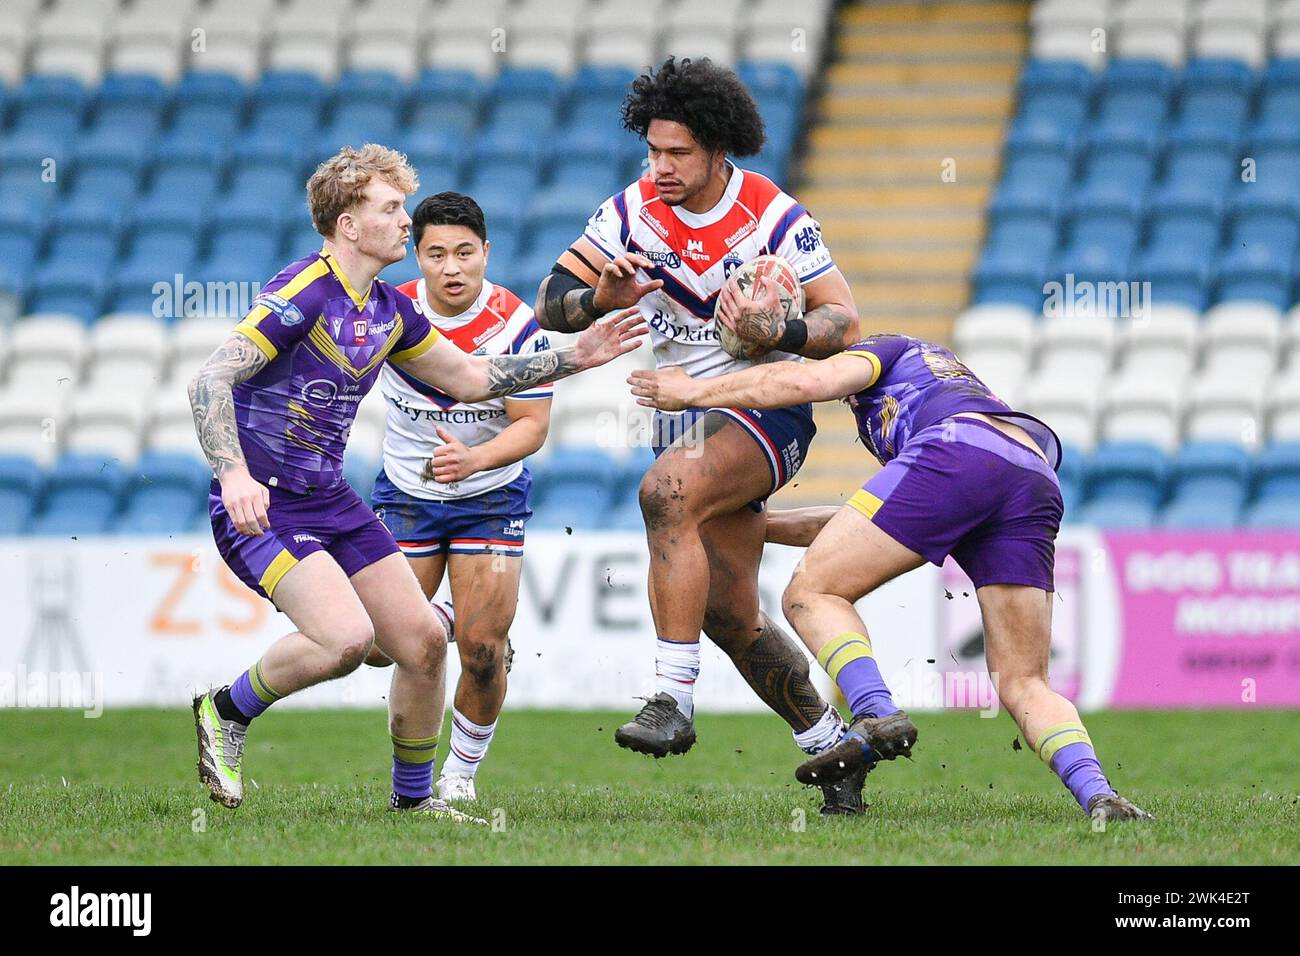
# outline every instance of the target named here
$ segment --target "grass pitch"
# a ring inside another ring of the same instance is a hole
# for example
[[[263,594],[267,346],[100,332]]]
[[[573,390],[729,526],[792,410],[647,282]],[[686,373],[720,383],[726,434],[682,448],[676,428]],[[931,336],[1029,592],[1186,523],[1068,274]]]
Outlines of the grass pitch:
[[[388,813],[386,717],[378,711],[271,712],[252,728],[245,764],[246,804],[232,813],[211,802],[196,777],[193,722],[189,710],[108,711],[99,720],[59,711],[0,711],[0,864],[502,864],[687,863],[710,864],[1261,864],[1300,864],[1300,766],[1295,759],[1300,712],[1107,713],[1086,720],[1113,784],[1160,818],[1155,823],[1094,832],[1066,792],[1030,751],[1013,747],[1017,731],[1006,716],[986,721],[973,714],[918,715],[921,737],[913,760],[883,764],[867,778],[870,808],[863,818],[820,819],[820,793],[799,787],[791,776],[799,756],[783,723],[771,716],[701,716],[698,745],[687,755],[656,761],[616,748],[611,733],[628,713],[507,712],[480,775],[478,813],[497,821],[493,829],[462,827]]]

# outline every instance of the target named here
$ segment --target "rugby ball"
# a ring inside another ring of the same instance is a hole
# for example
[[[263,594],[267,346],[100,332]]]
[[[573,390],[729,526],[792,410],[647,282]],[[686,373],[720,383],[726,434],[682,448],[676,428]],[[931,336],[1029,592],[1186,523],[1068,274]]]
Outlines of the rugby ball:
[[[739,267],[727,281],[734,283],[741,294],[752,298],[756,280],[761,275],[769,285],[775,286],[785,313],[786,321],[801,318],[804,307],[804,294],[794,269],[786,259],[773,255],[761,255]],[[715,318],[721,346],[728,354],[741,359],[751,359],[759,357],[771,351],[768,347],[745,340]]]

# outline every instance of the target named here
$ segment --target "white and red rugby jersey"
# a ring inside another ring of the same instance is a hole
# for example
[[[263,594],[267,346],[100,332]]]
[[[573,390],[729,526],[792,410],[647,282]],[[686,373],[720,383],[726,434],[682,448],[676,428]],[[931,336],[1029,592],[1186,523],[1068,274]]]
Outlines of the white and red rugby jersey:
[[[468,446],[480,445],[500,434],[509,423],[505,409],[509,401],[551,400],[554,385],[548,383],[504,398],[472,403],[462,403],[386,362],[379,381],[388,409],[383,449],[384,469],[390,480],[407,494],[430,500],[459,499],[482,494],[508,484],[522,473],[523,461],[474,474],[462,482],[445,484],[421,478],[425,463],[442,442],[435,432],[439,425]],[[535,319],[533,310],[507,289],[485,280],[479,296],[465,312],[450,318],[439,315],[428,305],[424,278],[399,285],[397,289],[414,299],[419,309],[442,334],[467,353],[478,355],[509,355],[548,351],[550,343]]]
[[[663,279],[663,288],[643,298],[638,305],[650,329],[657,367],[678,366],[693,377],[713,377],[765,362],[799,359],[791,353],[774,352],[755,360],[735,359],[721,348],[713,315],[718,293],[734,269],[761,254],[774,254],[789,260],[802,284],[813,280],[837,267],[822,239],[820,225],[803,206],[762,175],[734,167],[724,195],[711,211],[699,214],[663,203],[657,196],[653,182],[645,176],[603,203],[589,220],[583,235],[610,258],[632,251],[652,261],[652,269],[638,271],[638,280]]]

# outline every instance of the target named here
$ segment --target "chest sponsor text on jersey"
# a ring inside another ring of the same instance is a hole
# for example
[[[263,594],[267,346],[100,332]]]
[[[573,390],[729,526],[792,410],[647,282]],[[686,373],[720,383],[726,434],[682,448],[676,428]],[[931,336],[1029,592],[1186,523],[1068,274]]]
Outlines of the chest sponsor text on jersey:
[[[701,320],[697,323],[674,322],[672,314],[656,309],[654,314],[647,323],[652,330],[665,337],[678,342],[719,344],[719,336],[715,324],[709,320]]]

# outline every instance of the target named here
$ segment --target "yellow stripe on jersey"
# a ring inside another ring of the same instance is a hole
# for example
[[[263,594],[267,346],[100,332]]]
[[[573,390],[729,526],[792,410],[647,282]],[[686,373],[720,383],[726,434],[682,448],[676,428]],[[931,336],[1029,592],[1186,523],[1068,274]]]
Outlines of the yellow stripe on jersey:
[[[393,352],[388,356],[393,362],[404,362],[417,358],[430,350],[442,336],[436,328],[431,325],[428,334],[415,345],[399,352]],[[396,341],[396,333],[391,340]]]
[[[330,271],[332,271],[337,279],[358,309],[363,309],[374,286],[373,278],[363,294],[356,291],[351,284],[347,277],[338,266],[333,257],[322,248],[321,254]]]
[[[394,327],[383,348],[379,350],[363,368],[356,369],[327,331],[323,320],[318,320],[308,333],[307,341],[314,346],[322,358],[333,363],[346,373],[359,380],[387,358],[392,345],[396,344],[403,332],[402,318],[397,316]]]
[[[880,360],[874,353],[863,350],[849,350],[838,354],[861,357],[869,361],[873,367],[873,373],[871,378],[863,387],[868,388],[875,384],[880,377],[882,369]]]
[[[256,305],[236,327],[237,331],[249,337],[270,360],[274,360],[279,351],[258,328],[259,323],[272,313],[266,306]],[[287,283],[269,294],[291,301],[293,297],[313,282],[327,274],[330,268],[325,261],[318,259],[307,265]]]
[[[847,505],[868,518],[872,518],[879,509],[883,503],[882,499],[864,489],[860,489],[848,499]]]

